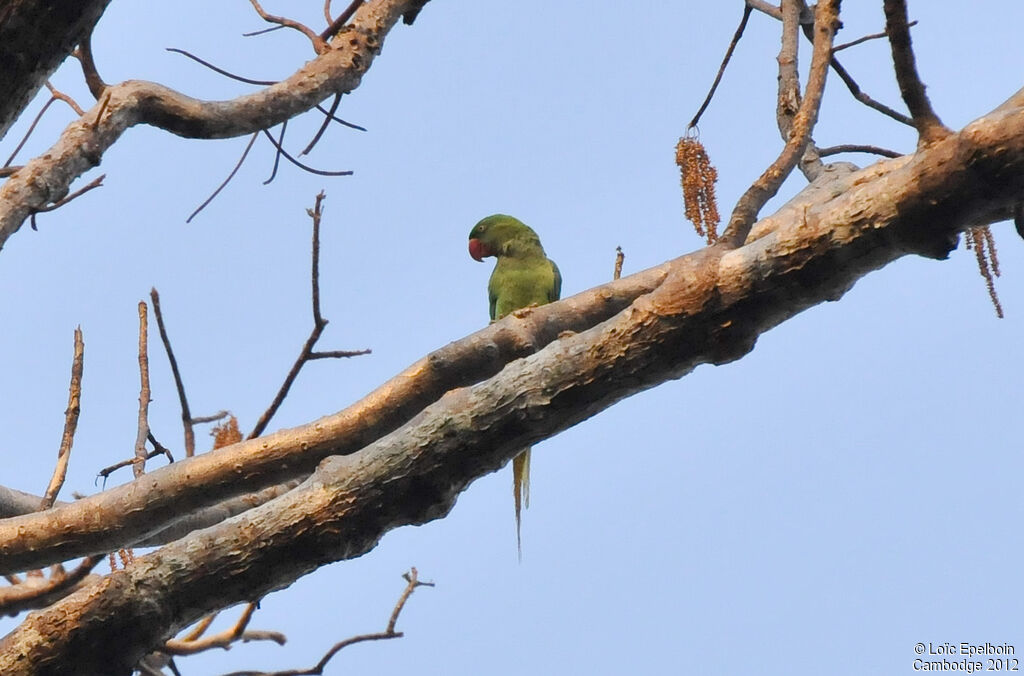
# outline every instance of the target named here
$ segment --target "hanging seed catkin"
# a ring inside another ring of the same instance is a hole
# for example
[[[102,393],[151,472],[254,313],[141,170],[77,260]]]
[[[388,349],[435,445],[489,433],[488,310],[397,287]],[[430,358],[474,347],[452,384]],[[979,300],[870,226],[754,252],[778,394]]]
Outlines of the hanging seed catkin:
[[[692,222],[698,235],[705,238],[709,245],[718,240],[717,226],[720,221],[715,194],[714,184],[717,180],[717,171],[710,163],[706,150],[696,137],[684,137],[679,139],[676,149],[676,163],[680,167],[686,218]]]

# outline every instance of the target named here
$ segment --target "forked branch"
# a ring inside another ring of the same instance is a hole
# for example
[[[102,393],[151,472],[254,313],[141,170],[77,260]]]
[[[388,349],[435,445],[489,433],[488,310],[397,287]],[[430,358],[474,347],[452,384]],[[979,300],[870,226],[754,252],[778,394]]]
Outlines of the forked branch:
[[[802,156],[811,136],[821,102],[831,55],[831,47],[838,24],[839,0],[822,0],[816,7],[814,25],[815,39],[806,92],[794,117],[789,137],[781,154],[741,197],[733,211],[722,239],[731,247],[740,246],[746,238],[760,210],[769,199],[774,196]]]

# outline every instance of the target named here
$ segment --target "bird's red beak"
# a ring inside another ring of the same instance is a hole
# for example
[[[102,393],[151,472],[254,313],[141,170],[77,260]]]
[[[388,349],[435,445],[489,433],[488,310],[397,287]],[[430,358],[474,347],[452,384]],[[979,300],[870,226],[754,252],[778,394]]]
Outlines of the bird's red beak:
[[[485,257],[493,255],[485,244],[479,239],[474,238],[469,240],[468,246],[471,257],[478,262],[482,262]]]

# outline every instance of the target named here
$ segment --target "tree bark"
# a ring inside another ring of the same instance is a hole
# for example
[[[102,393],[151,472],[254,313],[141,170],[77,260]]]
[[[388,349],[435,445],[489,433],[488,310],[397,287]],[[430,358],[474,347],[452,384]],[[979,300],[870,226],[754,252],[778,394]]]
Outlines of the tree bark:
[[[0,643],[0,673],[129,673],[134,661],[207,611],[259,597],[326,563],[357,556],[373,548],[388,529],[443,517],[469,482],[504,465],[523,447],[560,432],[632,394],[686,374],[701,363],[726,363],[749,353],[759,335],[814,304],[839,298],[862,276],[912,252],[940,258],[952,248],[959,230],[1008,217],[1024,187],[1024,90],[1000,108],[955,134],[909,156],[881,162],[859,172],[834,172],[772,217],[760,222],[740,249],[716,245],[668,262],[653,291],[641,294],[621,312],[582,331],[562,333],[533,355],[512,359],[495,375],[475,385],[449,391],[400,428],[351,455],[329,457],[294,491],[216,526],[190,534],[32,616]],[[267,449],[287,438],[300,450],[315,446],[328,455],[357,443],[338,431],[341,413],[295,430],[227,449],[226,454]],[[556,318],[580,302],[580,296],[505,319],[472,337],[478,357],[503,353],[497,342],[505,330],[535,328],[534,337],[557,326]],[[602,303],[599,289],[581,295],[593,305]],[[137,482],[140,494],[157,473]],[[117,655],[95,646],[118,645]],[[194,467],[203,455],[178,465]]]
[[[86,35],[90,34],[110,0],[9,0],[0,5],[0,72],[3,76],[0,80],[0,139],[2,139],[11,125],[43,84]]]

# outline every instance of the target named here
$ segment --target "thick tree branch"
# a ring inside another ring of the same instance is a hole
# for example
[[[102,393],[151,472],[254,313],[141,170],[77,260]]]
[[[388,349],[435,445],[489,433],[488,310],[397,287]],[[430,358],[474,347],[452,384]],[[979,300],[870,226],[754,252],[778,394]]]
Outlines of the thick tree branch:
[[[534,310],[525,317],[499,322],[425,356],[354,405],[303,427],[283,431],[206,453],[147,473],[144,485],[135,481],[45,512],[50,517],[30,524],[20,521],[39,517],[25,516],[0,522],[0,575],[8,565],[14,572],[43,566],[31,563],[58,551],[100,553],[143,540],[200,508],[216,504],[221,500],[307,475],[328,455],[353,453],[374,440],[395,430],[449,390],[472,384],[499,372],[509,361],[531,354],[565,331],[582,331],[616,314],[641,295],[655,289],[667,273],[668,263]],[[66,560],[77,555],[71,554],[48,561]],[[95,517],[97,513],[106,514],[104,523]]]
[[[189,97],[158,84],[142,81],[129,81],[107,87],[103,98],[84,117],[68,126],[54,146],[10,177],[0,188],[0,249],[31,213],[65,196],[73,180],[99,163],[104,152],[132,125],[148,124],[187,138],[224,138],[244,135],[270,128],[314,107],[329,96],[354,90],[382,47],[385,36],[403,14],[417,3],[413,0],[376,0],[361,5],[350,23],[331,40],[331,48],[306,64],[290,77],[258,92],[227,101],[206,102]]]
[[[912,156],[883,161],[843,179],[845,190],[813,192],[817,198],[796,216],[761,230],[758,238],[737,249],[716,245],[672,261],[661,284],[612,318],[580,333],[564,334],[536,354],[510,362],[498,374],[474,386],[450,391],[398,430],[369,444],[359,454],[327,458],[297,489],[233,519],[178,540],[31,617],[0,643],[0,672],[7,674],[40,673],[126,673],[142,655],[211,610],[260,597],[328,562],[358,556],[373,548],[388,529],[443,517],[469,482],[504,465],[522,448],[575,425],[625,397],[687,373],[701,363],[723,364],[749,353],[759,335],[814,304],[839,298],[861,277],[910,252],[947,252],[959,230],[1008,215],[1024,188],[1024,109],[989,115]],[[345,450],[334,419],[328,418],[286,435],[298,435],[309,445]],[[117,641],[117,655],[94,649]],[[501,329],[527,320],[515,318],[494,324]],[[480,353],[498,352],[497,346],[479,343]],[[571,299],[551,305],[556,313],[571,305]],[[272,437],[256,441],[272,447]]]
[[[345,557],[370,545],[385,529],[441,515],[468,480],[498,467],[519,448],[557,432],[625,396],[664,379],[678,377],[698,363],[720,363],[742,356],[759,333],[814,303],[837,299],[859,277],[908,252],[942,258],[954,245],[957,231],[1011,217],[1024,187],[1024,108],[1000,108],[946,139],[909,156],[879,162],[857,173],[837,173],[830,183],[814,184],[776,215],[758,223],[745,246],[730,252],[714,247],[492,325],[425,358],[357,404],[305,426],[223,448],[150,473],[144,479],[65,506],[0,522],[0,573],[14,572],[135,542],[197,508],[236,493],[298,476],[326,457],[350,454],[370,444],[352,461],[368,471],[374,448],[403,448],[430,458],[402,463],[429,462],[431,475],[377,487],[372,472],[357,479],[363,491],[396,491],[371,498],[378,512],[350,525],[366,538],[336,543]],[[322,497],[308,484],[252,511],[256,515],[301,493],[313,503]],[[513,411],[507,407],[540,386],[553,400]],[[554,341],[556,359],[521,358]],[[473,404],[462,398],[487,389],[495,398]],[[245,514],[204,532],[206,537],[250,517]],[[356,509],[361,498],[346,495],[338,509]],[[442,393],[491,377],[473,390]],[[470,415],[475,428],[448,427]],[[695,304],[675,309],[669,318],[658,311],[685,302]],[[418,413],[402,432],[381,438]],[[536,370],[511,379],[526,363]],[[326,479],[319,473],[312,485],[324,488]],[[324,560],[342,556],[333,548]],[[567,329],[587,338],[567,337]],[[428,427],[439,435],[429,442]]]

